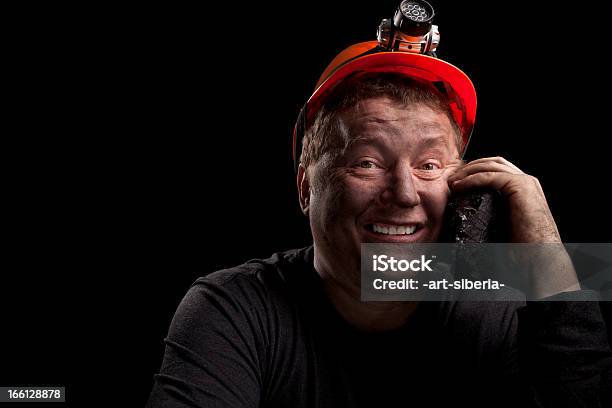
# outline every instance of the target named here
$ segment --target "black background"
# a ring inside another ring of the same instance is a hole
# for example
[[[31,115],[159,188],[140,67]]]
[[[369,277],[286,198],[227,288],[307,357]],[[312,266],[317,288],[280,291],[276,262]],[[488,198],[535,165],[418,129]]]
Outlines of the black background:
[[[39,6],[4,14],[9,22],[7,55],[9,96],[3,151],[6,253],[2,292],[0,385],[64,385],[70,401],[130,401],[142,406],[161,362],[164,338],[173,313],[190,284],[199,276],[281,250],[310,244],[308,226],[298,209],[290,156],[290,138],[295,118],[327,63],[342,49],[356,42],[373,40],[380,19],[393,16],[398,1],[328,1],[226,4],[196,8],[162,5],[43,8]],[[467,159],[501,155],[540,179],[565,242],[610,242],[609,192],[609,88],[607,76],[603,11],[544,3],[442,2],[435,2],[441,35],[439,55],[471,76],[479,95],[477,123]]]

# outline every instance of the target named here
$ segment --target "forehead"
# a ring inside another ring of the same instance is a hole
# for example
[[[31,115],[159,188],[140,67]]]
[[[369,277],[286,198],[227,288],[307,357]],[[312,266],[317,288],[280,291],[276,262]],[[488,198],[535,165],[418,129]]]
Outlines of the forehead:
[[[342,113],[343,122],[348,126],[353,127],[382,126],[381,127],[408,127],[426,132],[435,131],[445,132],[452,130],[449,118],[445,113],[435,110],[429,106],[421,103],[417,103],[406,106],[388,98],[372,98],[361,101],[354,106]]]
[[[341,119],[348,133],[349,144],[366,139],[383,136],[390,141],[406,142],[409,140],[412,145],[416,143],[436,143],[448,145],[454,145],[454,133],[449,119],[447,115],[424,104],[418,103],[405,106],[398,102],[387,98],[372,98],[361,101],[356,105],[342,113]]]

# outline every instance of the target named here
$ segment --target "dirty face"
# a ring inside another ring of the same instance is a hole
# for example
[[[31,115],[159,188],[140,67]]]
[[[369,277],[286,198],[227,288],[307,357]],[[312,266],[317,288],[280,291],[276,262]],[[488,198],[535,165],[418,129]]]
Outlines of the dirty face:
[[[388,243],[436,242],[440,234],[445,207],[449,196],[448,177],[460,162],[453,129],[447,115],[422,104],[403,106],[388,98],[374,98],[363,101],[340,115],[348,146],[333,157],[322,158],[308,171],[311,187],[308,192],[308,212],[317,256],[329,271],[351,271],[351,279],[359,279],[360,243]]]

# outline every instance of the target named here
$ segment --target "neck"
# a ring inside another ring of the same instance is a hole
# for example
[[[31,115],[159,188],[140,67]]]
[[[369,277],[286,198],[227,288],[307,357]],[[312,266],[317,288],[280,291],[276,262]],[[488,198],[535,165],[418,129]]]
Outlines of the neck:
[[[418,302],[367,302],[361,301],[361,289],[358,281],[348,278],[359,274],[332,273],[332,268],[319,257],[315,250],[314,261],[314,267],[322,279],[326,294],[342,318],[350,324],[360,330],[370,332],[394,330],[399,328],[407,322],[416,309]]]

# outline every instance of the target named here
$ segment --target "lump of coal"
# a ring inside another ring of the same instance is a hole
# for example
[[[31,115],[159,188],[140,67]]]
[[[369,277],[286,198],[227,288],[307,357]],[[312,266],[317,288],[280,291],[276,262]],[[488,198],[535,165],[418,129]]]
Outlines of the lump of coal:
[[[503,200],[500,193],[496,191],[477,191],[451,197],[446,210],[444,223],[445,229],[442,240],[446,242],[462,243],[506,242],[503,236],[506,231],[506,221],[501,213],[504,213]]]
[[[455,265],[455,279],[465,278],[472,279],[481,279],[492,267],[493,259],[483,259],[485,251],[479,250],[474,244],[489,242],[508,242],[508,217],[503,198],[499,192],[491,190],[473,192],[454,196],[450,199],[445,213],[444,226],[441,241],[459,244]]]

